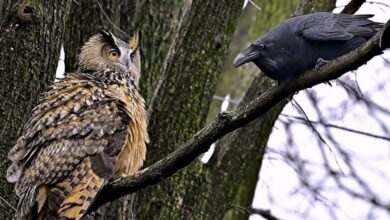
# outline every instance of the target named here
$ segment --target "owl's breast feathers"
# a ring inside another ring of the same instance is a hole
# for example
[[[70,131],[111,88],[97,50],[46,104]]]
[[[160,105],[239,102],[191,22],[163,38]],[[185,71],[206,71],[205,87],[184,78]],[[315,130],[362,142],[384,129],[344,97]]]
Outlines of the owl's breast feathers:
[[[18,219],[25,219],[32,216],[36,218],[53,219],[64,217],[71,219],[78,219],[83,216],[101,188],[111,179],[134,174],[142,165],[145,158],[146,150],[145,144],[148,140],[145,116],[144,101],[140,94],[137,83],[125,74],[109,69],[88,74],[80,73],[69,74],[66,78],[54,84],[51,90],[43,94],[40,100],[40,104],[34,108],[32,116],[24,128],[24,132],[10,152],[8,156],[12,163],[8,169],[7,176],[8,181],[16,183],[16,191],[20,199],[18,207]]]

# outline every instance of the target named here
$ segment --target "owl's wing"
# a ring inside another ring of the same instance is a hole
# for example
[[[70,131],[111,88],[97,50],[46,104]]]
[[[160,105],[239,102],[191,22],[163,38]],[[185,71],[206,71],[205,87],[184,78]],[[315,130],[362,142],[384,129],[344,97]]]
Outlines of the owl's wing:
[[[115,164],[121,150],[126,142],[127,135],[126,126],[130,120],[129,116],[123,110],[120,102],[105,94],[104,83],[75,75],[71,75],[66,79],[56,83],[50,92],[44,94],[40,104],[33,111],[33,116],[26,125],[24,134],[10,151],[8,157],[13,161],[7,172],[7,179],[11,182],[16,182],[16,192],[20,196],[19,209],[19,216],[26,216],[31,212],[31,208],[37,203],[36,209],[38,213],[43,210],[48,210],[47,215],[55,215],[78,220],[88,208],[98,192],[115,171]]]

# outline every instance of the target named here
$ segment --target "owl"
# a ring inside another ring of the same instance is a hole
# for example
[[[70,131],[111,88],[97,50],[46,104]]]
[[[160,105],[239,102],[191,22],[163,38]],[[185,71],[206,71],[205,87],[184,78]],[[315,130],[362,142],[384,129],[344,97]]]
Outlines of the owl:
[[[72,73],[67,73],[65,77],[54,84],[48,92],[42,94],[38,104],[32,111],[32,116],[24,127],[24,132],[15,145],[9,152],[8,157],[12,162],[7,171],[7,180],[15,185],[16,194],[20,197],[17,209],[17,219],[80,219],[86,212],[104,185],[110,180],[125,176],[133,175],[144,163],[146,152],[146,144],[148,140],[144,100],[141,95],[138,83],[141,69],[140,52],[140,38],[138,33],[134,34],[129,40],[121,40],[110,32],[102,31],[101,33],[91,37],[82,48],[78,57],[78,70]]]

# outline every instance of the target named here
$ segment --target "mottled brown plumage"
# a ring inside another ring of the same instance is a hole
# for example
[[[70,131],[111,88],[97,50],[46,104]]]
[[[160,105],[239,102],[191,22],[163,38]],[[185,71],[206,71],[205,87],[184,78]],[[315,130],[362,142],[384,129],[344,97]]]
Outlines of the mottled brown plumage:
[[[8,181],[15,183],[16,194],[20,197],[17,214],[17,219],[80,219],[86,212],[98,193],[109,180],[124,176],[133,175],[142,165],[145,158],[146,150],[145,144],[148,140],[145,117],[144,100],[139,93],[140,61],[138,34],[134,35],[129,42],[125,42],[107,32],[103,32],[90,38],[83,47],[79,56],[79,68],[77,72],[68,74],[52,86],[51,90],[43,94],[38,105],[33,110],[32,116],[25,126],[23,134],[9,153],[8,158],[13,162],[8,169],[7,176]]]

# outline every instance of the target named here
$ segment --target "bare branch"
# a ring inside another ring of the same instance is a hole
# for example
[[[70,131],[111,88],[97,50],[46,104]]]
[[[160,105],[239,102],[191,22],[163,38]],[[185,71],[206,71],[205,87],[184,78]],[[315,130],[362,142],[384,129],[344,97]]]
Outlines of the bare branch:
[[[251,214],[256,214],[260,215],[264,218],[268,220],[280,220],[280,219],[271,214],[270,210],[259,209],[255,208],[251,208],[250,211]]]
[[[247,104],[239,107],[235,112],[226,112],[222,113],[213,121],[208,125],[199,131],[190,139],[179,147],[171,154],[152,165],[140,171],[137,176],[126,177],[110,183],[106,185],[94,203],[89,211],[93,211],[103,204],[139,190],[168,178],[181,169],[188,165],[202,153],[206,152],[211,144],[215,141],[228,133],[241,127],[260,116],[266,112],[279,102],[285,99],[290,95],[299,91],[330,80],[335,79],[347,72],[355,69],[364,64],[376,55],[380,55],[385,48],[379,45],[390,46],[390,37],[381,35],[388,35],[390,28],[390,21],[388,21],[384,28],[367,42],[355,50],[348,54],[334,60],[325,65],[317,71],[313,70],[307,71],[298,78],[290,81],[280,86],[276,86],[271,89]]]
[[[344,8],[340,13],[345,14],[354,14],[363,4],[364,2],[365,4],[366,0],[351,0]]]
[[[374,4],[386,7],[390,7],[390,4],[386,3],[379,2],[373,1],[367,1],[367,3],[372,4]]]
[[[333,128],[350,132],[374,138],[380,139],[386,141],[390,141],[390,137],[384,136],[379,135],[368,132],[366,132],[350,128],[344,126],[334,125],[336,124],[325,123],[318,121],[309,120],[305,117],[299,117],[291,115],[281,114],[281,115],[286,117],[290,119],[294,119],[302,123],[307,124],[308,124],[309,127],[313,128],[314,125],[312,124],[319,124],[323,126]]]

